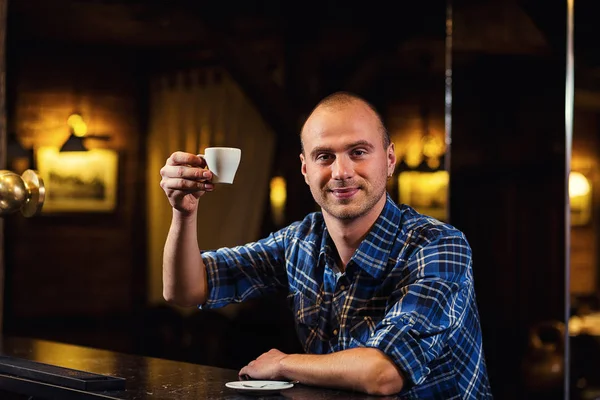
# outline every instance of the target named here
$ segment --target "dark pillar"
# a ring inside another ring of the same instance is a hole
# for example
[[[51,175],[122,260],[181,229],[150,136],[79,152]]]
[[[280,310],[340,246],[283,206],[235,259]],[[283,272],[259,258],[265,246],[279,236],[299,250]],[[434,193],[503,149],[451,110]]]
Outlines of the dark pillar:
[[[6,75],[5,62],[6,50],[5,52],[6,30],[6,15],[7,5],[6,0],[0,0],[0,169],[5,169],[7,160],[6,153],[6,126],[5,103],[5,94],[6,90],[5,79]],[[0,217],[0,334],[3,330],[4,286],[4,226],[3,221]]]
[[[524,379],[523,363],[531,373],[537,362],[528,358],[528,331],[542,321],[564,321],[565,309],[565,123],[565,55],[562,47],[549,45],[550,51],[544,54],[515,55],[489,48],[487,52],[468,52],[455,49],[452,54],[453,61],[452,144],[451,154],[450,205],[451,223],[465,233],[473,249],[476,290],[483,331],[484,346],[493,393],[497,399],[536,399],[531,387],[538,383],[533,379]],[[469,26],[460,26],[455,18],[454,35],[479,35],[469,31]],[[558,381],[558,387],[552,390],[559,399],[563,394],[562,382]],[[564,32],[565,24],[554,27],[553,31]]]

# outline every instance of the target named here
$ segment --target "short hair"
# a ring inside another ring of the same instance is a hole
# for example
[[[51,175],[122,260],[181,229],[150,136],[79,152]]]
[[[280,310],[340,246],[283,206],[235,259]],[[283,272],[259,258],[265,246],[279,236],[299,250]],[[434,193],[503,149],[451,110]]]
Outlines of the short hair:
[[[359,95],[346,91],[338,91],[327,96],[318,102],[305,120],[300,131],[300,139],[301,151],[304,152],[304,149],[302,139],[302,134],[305,125],[309,118],[317,109],[321,108],[338,109],[356,102],[365,104],[375,115],[379,125],[379,129],[382,135],[384,148],[387,148],[391,142],[389,132],[386,127],[380,114],[374,106]]]

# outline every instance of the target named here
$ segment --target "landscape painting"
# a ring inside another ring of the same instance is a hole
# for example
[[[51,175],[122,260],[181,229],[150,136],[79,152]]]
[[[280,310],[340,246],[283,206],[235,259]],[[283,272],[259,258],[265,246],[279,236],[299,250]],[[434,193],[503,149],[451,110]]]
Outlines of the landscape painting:
[[[97,149],[81,152],[59,152],[57,148],[49,147],[42,147],[37,150],[37,168],[46,188],[46,195],[42,213],[73,212],[113,212],[116,206],[118,159],[118,155],[114,150]]]

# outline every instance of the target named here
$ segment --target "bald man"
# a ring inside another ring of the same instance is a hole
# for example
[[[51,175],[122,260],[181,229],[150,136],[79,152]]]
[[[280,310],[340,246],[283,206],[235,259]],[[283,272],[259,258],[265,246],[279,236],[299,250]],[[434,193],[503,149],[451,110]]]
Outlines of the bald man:
[[[298,380],[303,384],[344,389],[378,395],[400,394],[409,398],[448,399],[483,399],[491,397],[482,345],[482,337],[473,284],[471,249],[463,233],[451,226],[417,212],[407,205],[396,205],[386,191],[386,182],[393,174],[396,162],[394,148],[381,117],[373,106],[359,96],[339,91],[320,101],[305,122],[301,131],[301,171],[314,199],[321,209],[259,241],[228,249],[201,252],[197,239],[197,223],[202,224],[201,196],[213,190],[212,176],[201,156],[180,152],[173,153],[161,170],[161,184],[173,208],[172,222],[164,250],[163,277],[165,299],[177,305],[214,308],[286,289],[295,317],[297,334],[307,354],[286,354],[274,349],[249,362],[238,374],[256,379]]]

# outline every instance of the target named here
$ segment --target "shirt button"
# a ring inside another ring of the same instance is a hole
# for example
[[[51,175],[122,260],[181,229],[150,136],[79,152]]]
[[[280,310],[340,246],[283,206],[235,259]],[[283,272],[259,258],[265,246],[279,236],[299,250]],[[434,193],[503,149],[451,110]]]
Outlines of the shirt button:
[[[338,330],[336,329],[333,330],[333,335],[337,335],[338,334]]]
[[[340,285],[340,290],[343,290],[341,291],[345,290],[345,286],[344,285]]]

